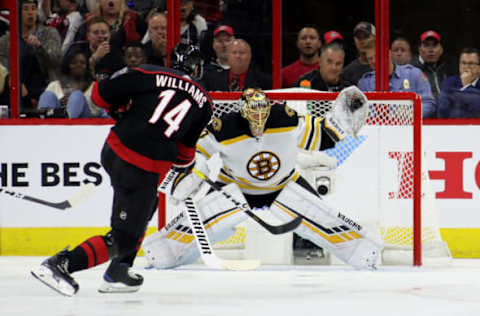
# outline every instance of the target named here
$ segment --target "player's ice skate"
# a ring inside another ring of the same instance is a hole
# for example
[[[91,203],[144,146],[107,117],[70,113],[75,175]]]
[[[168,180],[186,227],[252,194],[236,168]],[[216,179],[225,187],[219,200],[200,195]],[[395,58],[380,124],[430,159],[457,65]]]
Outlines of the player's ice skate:
[[[40,281],[52,289],[65,296],[72,296],[76,294],[79,288],[78,283],[72,278],[68,272],[68,259],[66,256],[66,248],[65,250],[52,257],[47,259],[38,267],[32,269],[31,274]]]
[[[127,293],[134,292],[138,291],[143,283],[143,277],[131,270],[127,264],[117,263],[112,262],[103,277],[104,280],[98,290],[101,293]]]

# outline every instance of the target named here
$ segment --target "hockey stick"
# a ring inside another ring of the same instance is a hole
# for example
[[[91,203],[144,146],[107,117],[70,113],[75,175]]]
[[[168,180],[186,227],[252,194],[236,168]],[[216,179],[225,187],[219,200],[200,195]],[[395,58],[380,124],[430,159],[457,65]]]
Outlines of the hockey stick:
[[[4,192],[3,193],[9,196],[17,198],[22,199],[35,203],[50,207],[57,209],[64,210],[75,206],[79,204],[83,200],[90,196],[96,186],[92,183],[88,183],[88,184],[84,186],[81,190],[68,199],[64,201],[55,203],[20,193],[12,191],[2,188],[0,188],[0,193]]]
[[[185,201],[186,208],[188,217],[202,260],[207,266],[218,269],[223,269],[236,271],[249,270],[255,269],[260,266],[260,260],[225,260],[220,258],[213,253],[213,250],[210,242],[193,200],[190,196]]]
[[[303,218],[300,216],[298,216],[293,220],[287,223],[278,226],[274,226],[269,224],[250,211],[249,207],[244,205],[238,201],[232,196],[226,192],[218,185],[204,174],[196,168],[194,167],[192,171],[198,176],[202,179],[214,189],[219,192],[225,197],[232,202],[239,208],[263,227],[268,231],[274,235],[286,233],[296,229],[301,223]]]

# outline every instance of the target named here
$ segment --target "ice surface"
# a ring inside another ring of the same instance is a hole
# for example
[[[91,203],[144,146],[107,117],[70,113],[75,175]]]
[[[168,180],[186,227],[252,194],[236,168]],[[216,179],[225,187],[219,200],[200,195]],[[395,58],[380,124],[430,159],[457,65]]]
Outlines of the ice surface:
[[[73,275],[80,285],[79,293],[73,298],[61,296],[30,276],[30,268],[42,262],[43,257],[0,257],[0,315],[71,316],[107,315],[118,316],[171,316],[176,315],[255,316],[284,316],[360,315],[377,316],[446,315],[451,316],[480,315],[480,260],[455,259],[450,267],[381,267],[375,272],[356,271],[346,266],[262,266],[259,270],[247,272],[215,271],[200,265],[193,265],[174,270],[144,270],[145,262],[143,258],[138,259],[134,268],[144,276],[145,282],[139,292],[126,294],[101,294],[97,292],[105,265],[90,270],[78,272]]]

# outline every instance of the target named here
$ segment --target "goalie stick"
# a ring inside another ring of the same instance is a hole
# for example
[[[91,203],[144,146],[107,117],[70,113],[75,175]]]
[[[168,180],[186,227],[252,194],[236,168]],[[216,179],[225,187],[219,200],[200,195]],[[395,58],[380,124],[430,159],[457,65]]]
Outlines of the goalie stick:
[[[239,208],[264,228],[271,233],[275,235],[279,234],[283,234],[295,230],[301,223],[303,218],[300,216],[298,216],[293,220],[287,223],[277,226],[271,225],[266,222],[253,213],[249,208],[238,201],[232,196],[226,192],[218,185],[199,170],[194,167],[192,171],[193,172],[202,179],[214,189],[219,192],[225,197],[232,202]]]
[[[203,262],[208,266],[217,269],[238,271],[255,269],[260,266],[260,260],[227,260],[219,258],[213,251],[212,247],[194,202],[192,198],[188,197],[184,202],[186,207],[188,217],[195,239],[198,248]]]
[[[0,188],[0,192],[12,197],[29,201],[35,203],[50,207],[57,209],[62,210],[73,207],[77,205],[86,198],[91,195],[95,187],[94,183],[88,183],[78,192],[68,199],[64,201],[60,202],[52,202],[41,199],[20,193],[5,189],[6,188]]]

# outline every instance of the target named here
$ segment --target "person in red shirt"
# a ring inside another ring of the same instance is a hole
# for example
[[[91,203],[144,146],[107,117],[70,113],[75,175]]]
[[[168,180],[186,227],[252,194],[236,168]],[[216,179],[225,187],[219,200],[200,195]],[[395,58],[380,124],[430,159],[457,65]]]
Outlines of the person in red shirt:
[[[304,74],[317,69],[319,64],[319,51],[322,45],[322,44],[318,30],[312,26],[307,26],[302,28],[298,34],[297,41],[297,46],[299,53],[299,59],[293,63],[285,67],[281,71],[282,83],[282,87],[286,88],[294,86],[295,82]]]

